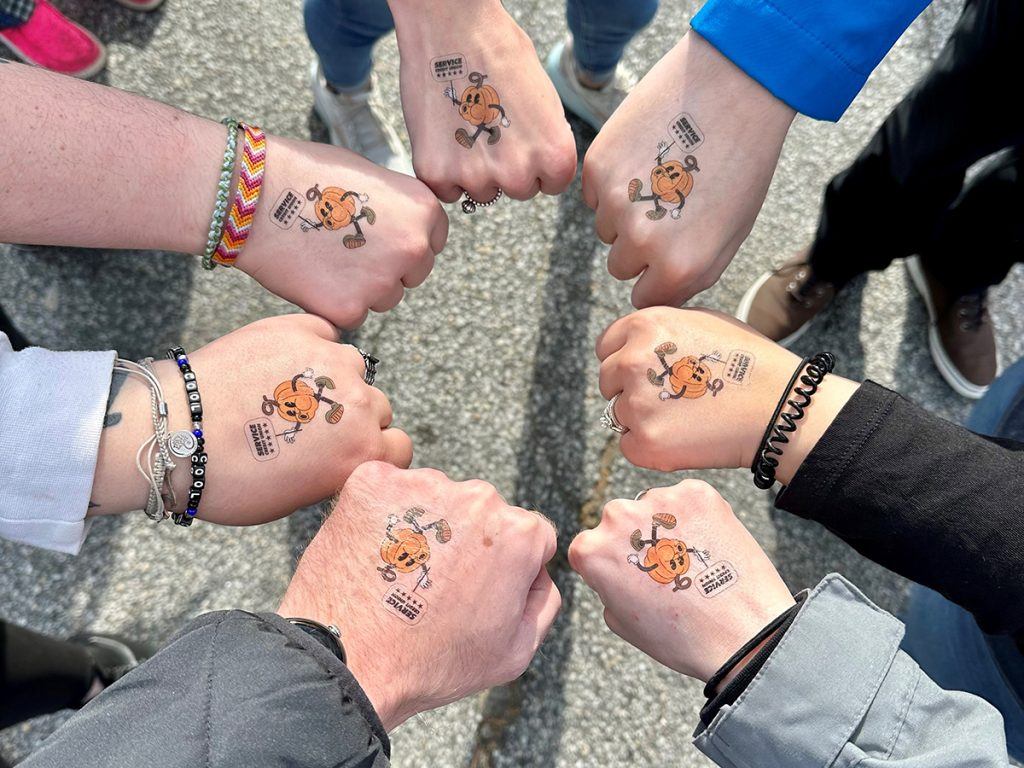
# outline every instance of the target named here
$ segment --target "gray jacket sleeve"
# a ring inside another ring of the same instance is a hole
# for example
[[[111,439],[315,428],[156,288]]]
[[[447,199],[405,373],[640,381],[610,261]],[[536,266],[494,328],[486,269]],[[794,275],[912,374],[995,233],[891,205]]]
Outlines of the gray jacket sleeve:
[[[870,602],[860,591],[838,574],[829,575],[814,589],[777,648],[734,704],[723,707],[706,728],[698,728],[694,740],[699,749],[723,768],[775,768],[845,766],[865,768],[984,768],[1008,766],[1002,716],[985,701],[966,693],[941,690],[899,647],[904,627],[899,621]]]
[[[389,764],[389,740],[373,708],[346,666],[315,640],[276,615],[227,611],[202,615],[149,660],[114,684],[54,733],[22,766],[29,768],[136,768],[140,766],[233,768],[274,766],[386,768]]]

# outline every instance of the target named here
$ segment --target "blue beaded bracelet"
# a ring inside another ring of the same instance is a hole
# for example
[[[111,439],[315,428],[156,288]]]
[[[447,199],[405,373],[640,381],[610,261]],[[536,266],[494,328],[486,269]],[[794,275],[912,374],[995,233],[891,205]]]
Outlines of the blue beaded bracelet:
[[[176,525],[190,526],[198,511],[206,481],[206,467],[208,459],[203,432],[203,411],[197,378],[190,365],[184,348],[177,346],[168,350],[167,356],[176,362],[183,377],[192,425],[192,429],[179,431],[173,434],[169,442],[172,453],[180,457],[190,459],[191,467],[191,482],[185,512],[171,514]]]

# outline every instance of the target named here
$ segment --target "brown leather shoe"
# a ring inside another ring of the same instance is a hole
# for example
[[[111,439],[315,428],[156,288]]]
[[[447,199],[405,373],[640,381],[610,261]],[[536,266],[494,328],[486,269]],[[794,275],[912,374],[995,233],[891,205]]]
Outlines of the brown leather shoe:
[[[811,322],[834,298],[836,291],[834,284],[816,279],[808,263],[806,250],[789,260],[776,270],[765,273],[748,290],[741,301],[736,313],[736,317],[783,346],[788,346],[799,338],[806,330]]]
[[[987,309],[985,293],[957,296],[938,282],[924,267],[917,256],[906,259],[905,265],[913,284],[924,300],[930,317],[929,346],[935,364],[942,376],[953,389],[963,396],[972,399],[982,398],[997,375],[999,366],[993,325]]]

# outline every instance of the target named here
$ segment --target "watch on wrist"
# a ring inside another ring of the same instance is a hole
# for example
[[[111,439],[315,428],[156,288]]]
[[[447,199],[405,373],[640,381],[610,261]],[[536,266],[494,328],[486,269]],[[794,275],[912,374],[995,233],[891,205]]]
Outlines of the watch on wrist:
[[[309,619],[301,618],[286,618],[287,621],[315,639],[330,651],[343,663],[347,663],[347,657],[342,643],[340,630],[335,625],[325,625]]]

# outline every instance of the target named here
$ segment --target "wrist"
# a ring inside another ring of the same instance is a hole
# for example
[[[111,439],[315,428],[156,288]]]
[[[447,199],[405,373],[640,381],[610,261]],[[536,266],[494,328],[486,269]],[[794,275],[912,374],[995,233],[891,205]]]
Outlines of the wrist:
[[[785,446],[776,471],[776,479],[784,485],[789,484],[803,462],[811,452],[845,405],[859,388],[859,384],[830,373],[821,383],[802,419],[798,421],[796,431],[789,435],[790,442]]]

